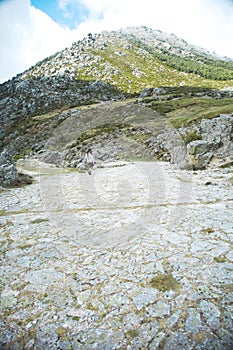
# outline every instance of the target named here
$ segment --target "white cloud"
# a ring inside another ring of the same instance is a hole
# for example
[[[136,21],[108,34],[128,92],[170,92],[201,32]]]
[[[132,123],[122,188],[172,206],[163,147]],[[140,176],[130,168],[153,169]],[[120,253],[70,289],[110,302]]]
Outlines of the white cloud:
[[[0,72],[0,83],[23,71],[40,60],[72,44],[76,40],[76,33],[67,28],[63,28],[56,23],[48,16],[43,12],[31,6],[29,0],[10,0],[0,3],[0,33],[1,37]]]
[[[2,82],[21,72],[42,59],[62,49],[91,32],[97,33],[103,30],[117,29],[133,25],[145,25],[152,28],[175,34],[183,38],[190,43],[207,49],[220,55],[225,55],[233,58],[233,0],[145,0],[141,2],[130,0],[57,0],[57,4],[67,17],[70,6],[87,9],[84,15],[80,13],[80,18],[85,18],[81,24],[74,30],[62,27],[41,11],[30,5],[30,0],[6,0],[0,3],[0,33],[1,37],[0,72],[0,81]]]
[[[108,28],[113,29],[133,25],[146,25],[150,27],[178,35],[190,43],[207,49],[220,55],[225,55],[233,58],[233,4],[232,0],[154,0],[146,0],[139,2],[128,0],[81,0],[81,2],[87,6],[92,16],[89,20],[81,24],[79,28],[83,31],[91,28],[100,30]],[[99,14],[102,14],[102,19],[98,21]]]

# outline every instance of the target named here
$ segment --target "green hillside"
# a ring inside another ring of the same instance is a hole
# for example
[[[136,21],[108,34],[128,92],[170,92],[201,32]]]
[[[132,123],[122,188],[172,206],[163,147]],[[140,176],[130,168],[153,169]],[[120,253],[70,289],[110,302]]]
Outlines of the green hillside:
[[[138,94],[146,87],[155,87],[166,86],[171,87],[188,86],[221,89],[233,87],[233,61],[226,58],[221,58],[202,49],[197,48],[188,44],[183,40],[173,35],[166,34],[143,27],[136,27],[114,32],[105,32],[94,35],[90,34],[84,40],[76,42],[72,46],[53,56],[47,58],[30,69],[21,77],[24,79],[42,77],[51,77],[56,75],[62,70],[79,81],[93,81],[98,80],[109,84],[125,93],[134,94]]]

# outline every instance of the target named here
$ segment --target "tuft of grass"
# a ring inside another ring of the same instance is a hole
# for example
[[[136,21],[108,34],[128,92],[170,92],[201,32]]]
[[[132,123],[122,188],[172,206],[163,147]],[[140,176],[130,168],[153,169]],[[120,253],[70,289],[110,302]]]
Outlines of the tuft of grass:
[[[77,321],[79,321],[80,317],[78,316],[74,316],[73,315],[72,320]]]
[[[226,257],[222,256],[218,256],[220,257],[214,257],[214,261],[218,263],[224,263],[228,261]]]
[[[210,227],[208,227],[204,229],[203,228],[202,233],[204,233],[209,234],[214,232],[214,229]]]
[[[88,304],[87,302],[86,308],[89,310],[94,311],[95,309],[96,308],[92,305],[93,304],[89,302]]]
[[[233,293],[233,283],[229,284],[225,284],[221,286],[222,288],[228,292]]]
[[[196,140],[200,140],[202,139],[201,136],[202,135],[200,135],[195,132],[191,132],[189,133],[188,133],[183,136],[182,137],[182,138],[184,141],[186,145],[191,142]]]
[[[164,274],[160,274],[154,277],[150,280],[150,286],[160,291],[165,292],[171,290],[172,290],[176,291],[180,289],[180,286],[176,279],[171,275],[173,274],[166,273]]]
[[[67,333],[67,330],[63,327],[58,327],[56,330],[56,332],[59,338],[60,337],[61,338],[66,337]]]
[[[30,222],[32,224],[37,224],[45,222],[46,222],[50,221],[47,219],[39,218],[37,219],[36,219]]]
[[[130,339],[137,337],[139,333],[138,334],[138,330],[134,329],[129,329],[126,333],[126,337],[128,338],[132,338]]]
[[[18,248],[22,250],[31,248],[33,246],[30,244],[22,244],[24,245],[20,245]]]

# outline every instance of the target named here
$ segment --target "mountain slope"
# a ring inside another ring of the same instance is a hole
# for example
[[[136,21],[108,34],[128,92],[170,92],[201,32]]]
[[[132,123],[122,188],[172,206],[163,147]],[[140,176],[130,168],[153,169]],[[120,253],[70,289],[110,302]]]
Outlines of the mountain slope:
[[[7,148],[12,154],[23,155],[28,153],[48,150],[64,151],[71,165],[75,151],[78,155],[90,139],[101,147],[108,144],[108,138],[116,138],[118,143],[128,142],[129,147],[123,156],[127,158],[127,152],[133,155],[132,149],[139,149],[138,155],[151,157],[151,150],[147,148],[147,138],[156,132],[156,128],[148,128],[149,122],[148,116],[152,113],[160,121],[160,125],[170,123],[172,127],[178,128],[201,119],[203,115],[212,118],[222,113],[232,113],[233,109],[232,93],[233,87],[233,62],[229,58],[222,59],[202,49],[189,45],[183,40],[171,35],[143,27],[133,27],[114,32],[105,32],[95,35],[90,34],[83,40],[75,43],[70,47],[42,61],[18,76],[0,86],[0,149]],[[63,142],[52,146],[51,139],[60,132],[62,136],[68,124],[68,129]],[[86,111],[87,119],[82,119],[83,107],[101,103],[105,104],[105,108],[92,108]],[[123,120],[126,106],[130,121],[126,125],[118,120]],[[109,145],[106,157],[110,157],[113,148]],[[111,103],[120,102],[120,107],[115,108]],[[136,110],[141,112],[140,124]],[[111,120],[106,116],[111,113]],[[98,125],[96,130],[95,119]]]
[[[178,86],[182,85],[221,88],[228,86],[232,86],[233,72],[233,61],[228,59],[220,59],[216,56],[209,53],[205,50],[189,45],[183,40],[178,38],[174,35],[167,34],[144,27],[131,27],[120,31],[106,32],[96,35],[89,34],[88,38],[73,44],[71,48],[68,48],[57,54],[39,63],[34,67],[25,73],[22,77],[24,79],[41,76],[51,77],[55,75],[69,74],[69,76],[81,80],[100,80],[117,87],[125,92],[132,93],[138,93],[147,86]]]

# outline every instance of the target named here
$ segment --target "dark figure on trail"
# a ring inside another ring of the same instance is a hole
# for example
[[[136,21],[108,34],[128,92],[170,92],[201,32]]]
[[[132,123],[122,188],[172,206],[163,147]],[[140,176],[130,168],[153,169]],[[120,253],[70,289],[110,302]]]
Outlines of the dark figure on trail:
[[[92,152],[91,148],[90,150],[89,148],[84,157],[84,162],[87,166],[88,174],[91,175],[92,173],[92,172],[94,165],[95,162],[94,159]]]

